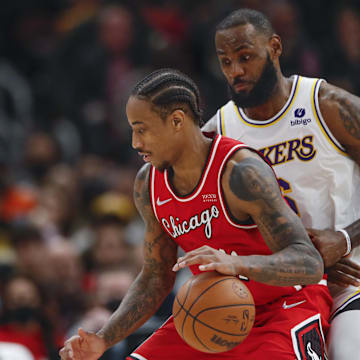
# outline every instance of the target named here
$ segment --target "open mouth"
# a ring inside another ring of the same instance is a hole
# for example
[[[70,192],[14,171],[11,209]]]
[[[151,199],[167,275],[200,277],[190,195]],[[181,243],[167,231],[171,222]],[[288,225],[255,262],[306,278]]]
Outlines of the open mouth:
[[[143,159],[144,162],[150,162],[150,153],[146,153],[140,152],[142,153],[138,153]]]

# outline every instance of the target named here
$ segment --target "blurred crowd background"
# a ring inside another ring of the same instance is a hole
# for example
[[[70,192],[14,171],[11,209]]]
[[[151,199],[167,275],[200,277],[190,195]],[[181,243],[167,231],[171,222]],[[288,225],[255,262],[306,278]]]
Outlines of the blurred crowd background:
[[[19,359],[58,359],[58,351],[66,338],[76,332],[79,326],[91,331],[98,330],[117,306],[141,267],[143,226],[132,201],[132,186],[136,172],[143,162],[131,148],[131,136],[124,109],[129,92],[134,84],[150,71],[162,67],[178,68],[192,77],[201,88],[205,122],[227,99],[227,89],[218,66],[213,43],[215,25],[231,11],[240,7],[250,7],[266,12],[282,39],[284,48],[281,63],[285,75],[297,73],[308,76],[321,77],[360,96],[360,1],[315,0],[176,0],[131,0],[127,1],[87,0],[3,0],[0,9],[0,351],[5,359],[16,359],[3,355],[15,351]],[[166,319],[170,312],[174,295],[170,294],[155,316],[133,335],[103,355],[103,359],[122,359]]]

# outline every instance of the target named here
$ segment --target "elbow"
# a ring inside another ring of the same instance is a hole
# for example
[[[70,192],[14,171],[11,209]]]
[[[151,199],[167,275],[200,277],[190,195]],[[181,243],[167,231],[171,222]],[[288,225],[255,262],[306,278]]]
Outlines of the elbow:
[[[322,279],[324,274],[324,263],[322,258],[319,252],[314,248],[310,255],[309,253],[308,260],[308,273],[309,277],[308,278],[309,282],[303,285],[318,284]]]

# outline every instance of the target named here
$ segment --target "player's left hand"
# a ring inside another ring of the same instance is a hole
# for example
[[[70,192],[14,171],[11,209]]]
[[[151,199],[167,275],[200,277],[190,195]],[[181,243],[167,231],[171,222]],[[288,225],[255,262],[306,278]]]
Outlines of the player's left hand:
[[[173,266],[173,271],[177,271],[188,266],[195,265],[199,265],[199,269],[202,271],[216,271],[225,275],[237,275],[237,271],[236,260],[238,260],[238,257],[225,254],[224,252],[217,250],[208,246],[203,246],[199,248],[194,250],[187,253],[183,256],[178,258],[177,263]]]
[[[346,242],[342,233],[327,229],[325,230],[307,229],[308,234],[310,238],[314,245],[320,253],[323,259],[325,268],[328,268],[332,266],[336,263],[342,258],[346,251]]]
[[[331,267],[327,270],[328,276],[328,281],[339,286],[344,287],[351,285],[356,286],[356,287],[360,286],[360,265],[349,258],[345,257],[338,261],[335,265]]]

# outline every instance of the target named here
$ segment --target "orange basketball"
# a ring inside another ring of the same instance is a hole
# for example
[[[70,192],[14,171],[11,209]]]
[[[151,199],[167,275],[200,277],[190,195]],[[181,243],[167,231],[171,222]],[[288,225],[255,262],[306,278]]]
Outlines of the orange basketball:
[[[173,311],[174,323],[178,333],[185,341],[190,346],[200,351],[210,353],[215,353],[224,352],[230,350],[241,343],[247,336],[252,328],[255,317],[255,309],[253,297],[245,284],[238,277],[223,275],[213,271],[193,276],[185,282],[179,290],[173,304]]]

